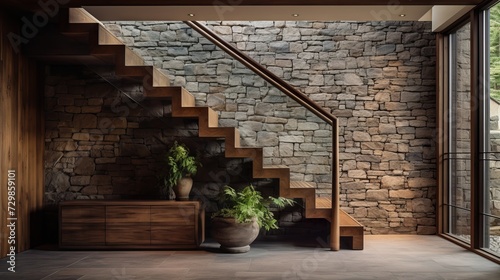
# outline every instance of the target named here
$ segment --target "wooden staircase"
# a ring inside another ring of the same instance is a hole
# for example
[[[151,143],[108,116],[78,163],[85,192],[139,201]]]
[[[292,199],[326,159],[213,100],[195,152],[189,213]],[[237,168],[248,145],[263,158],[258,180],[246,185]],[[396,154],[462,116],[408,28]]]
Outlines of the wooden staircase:
[[[295,181],[290,181],[290,169],[285,166],[263,166],[263,148],[256,148],[240,147],[240,135],[237,128],[218,126],[218,113],[209,107],[196,107],[194,96],[182,87],[171,86],[168,77],[154,67],[144,65],[143,59],[126,46],[93,17],[83,9],[70,9],[61,21],[65,22],[59,31],[65,38],[70,38],[72,42],[81,42],[71,49],[53,47],[58,44],[52,42],[44,48],[45,43],[37,44],[32,48],[26,48],[29,54],[43,60],[53,62],[78,62],[88,65],[114,65],[115,75],[135,79],[143,82],[145,99],[154,100],[166,100],[171,103],[171,117],[188,118],[197,118],[199,125],[199,137],[218,138],[225,138],[225,158],[252,158],[252,173],[254,178],[278,178],[280,196],[291,198],[303,198],[305,205],[305,218],[324,218],[332,223],[332,199],[324,197],[317,197],[314,186],[307,182]],[[341,210],[339,214],[340,236],[352,238],[352,249],[363,249],[363,226],[345,212]],[[53,40],[66,40],[55,34]],[[332,250],[338,250],[340,246],[332,246]]]

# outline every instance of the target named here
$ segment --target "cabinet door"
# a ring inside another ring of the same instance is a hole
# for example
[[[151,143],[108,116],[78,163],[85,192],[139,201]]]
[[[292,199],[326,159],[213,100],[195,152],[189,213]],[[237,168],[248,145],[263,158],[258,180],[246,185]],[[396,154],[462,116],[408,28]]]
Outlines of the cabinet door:
[[[61,238],[60,238],[62,246],[101,246],[105,245],[105,224],[63,224],[61,227]]]
[[[172,205],[152,206],[151,209],[151,244],[158,245],[163,245],[171,247],[191,247],[191,246],[195,247],[197,241],[195,222],[196,224],[197,214],[195,205],[191,203],[177,203]]]
[[[70,223],[105,223],[105,206],[90,206],[73,205],[69,206],[61,206],[61,221],[63,224]]]
[[[177,245],[196,245],[195,228],[194,226],[190,226],[162,225],[151,225],[151,245],[170,245],[174,247]]]
[[[67,206],[61,206],[60,211],[60,246],[100,246],[105,245],[105,206],[95,206],[69,205]]]
[[[111,206],[106,206],[106,224],[121,223],[148,223],[149,225],[150,219],[150,206]]]
[[[184,225],[194,225],[196,217],[195,206],[193,205],[182,205],[178,205],[158,206],[151,206],[151,223],[154,224]]]
[[[106,245],[150,245],[150,206],[106,206]]]

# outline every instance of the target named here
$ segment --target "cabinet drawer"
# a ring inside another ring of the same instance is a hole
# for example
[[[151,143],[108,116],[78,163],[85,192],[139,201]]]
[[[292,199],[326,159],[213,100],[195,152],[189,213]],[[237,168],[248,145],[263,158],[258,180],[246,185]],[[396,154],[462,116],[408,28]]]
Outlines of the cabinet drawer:
[[[167,225],[161,226],[151,225],[151,245],[161,245],[166,244],[171,245],[196,244],[195,231],[195,226],[175,226]]]
[[[195,206],[151,206],[151,223],[166,223],[174,225],[194,225],[195,219]]]
[[[150,224],[140,224],[108,224],[106,227],[106,245],[149,245],[151,236],[150,233]]]
[[[62,224],[61,227],[61,245],[69,246],[74,245],[74,246],[89,245],[105,245],[105,224]]]
[[[63,224],[70,223],[105,223],[105,206],[61,206],[61,218]]]
[[[106,206],[106,223],[124,223],[145,222],[149,222],[150,218],[150,206]]]

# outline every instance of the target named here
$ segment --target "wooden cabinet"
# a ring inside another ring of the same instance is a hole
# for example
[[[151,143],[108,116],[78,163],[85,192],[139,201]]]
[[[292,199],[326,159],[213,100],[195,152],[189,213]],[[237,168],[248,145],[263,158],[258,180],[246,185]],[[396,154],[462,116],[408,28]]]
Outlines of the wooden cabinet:
[[[149,245],[151,237],[150,232],[150,206],[130,206],[108,205],[106,208],[106,245]]]
[[[198,201],[136,201],[75,200],[60,203],[60,248],[93,248],[97,249],[114,248],[158,249],[163,248],[197,248],[204,240],[204,212]]]
[[[67,244],[82,245],[87,244],[90,246],[101,246],[105,245],[105,206],[100,205],[82,205],[78,207],[61,207],[60,216],[60,244]]]

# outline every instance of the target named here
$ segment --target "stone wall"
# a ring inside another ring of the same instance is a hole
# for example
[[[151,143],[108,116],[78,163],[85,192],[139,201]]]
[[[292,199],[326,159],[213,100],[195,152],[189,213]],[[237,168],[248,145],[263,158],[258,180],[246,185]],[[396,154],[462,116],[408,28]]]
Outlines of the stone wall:
[[[225,159],[223,140],[198,138],[198,125],[196,120],[172,118],[169,114],[169,104],[142,99],[142,86],[113,77],[112,69],[52,66],[46,70],[45,109],[46,113],[45,136],[45,204],[56,211],[53,217],[48,220],[48,224],[57,225],[57,205],[61,201],[79,199],[164,199],[159,189],[159,178],[165,171],[165,153],[175,140],[185,143],[194,154],[199,152],[202,165],[194,179],[195,183],[191,195],[192,199],[200,200],[207,211],[207,219],[216,209],[215,199],[221,188],[227,184],[238,187],[251,183],[266,195],[277,195],[276,180],[254,180],[251,175],[251,161],[240,159]],[[324,235],[328,227],[325,221],[302,221],[301,204],[277,213],[281,228],[269,234],[274,235]],[[51,232],[58,232],[54,227]]]
[[[369,233],[408,233],[431,234],[435,232],[435,161],[434,156],[435,98],[435,68],[434,37],[430,32],[430,24],[405,22],[209,22],[211,28],[266,67],[298,88],[339,118],[341,146],[341,207],[362,222]],[[331,132],[329,126],[287,98],[183,24],[179,23],[131,22],[127,23],[106,23],[107,27],[120,36],[151,64],[161,67],[170,75],[174,84],[184,86],[196,96],[198,104],[207,104],[219,112],[221,126],[237,126],[241,131],[243,145],[264,147],[267,164],[285,164],[291,167],[293,179],[309,181],[317,185],[319,194],[328,194],[330,186]],[[301,219],[293,214],[285,218],[291,222]],[[75,175],[66,173],[70,182]]]

